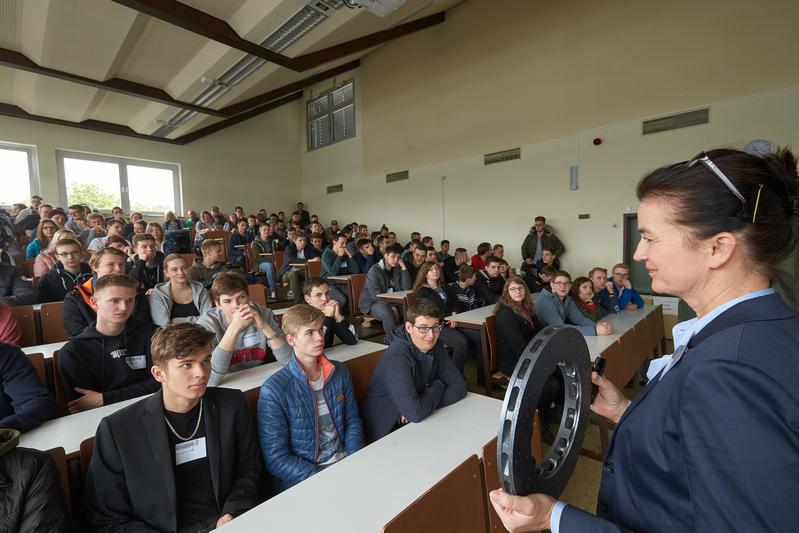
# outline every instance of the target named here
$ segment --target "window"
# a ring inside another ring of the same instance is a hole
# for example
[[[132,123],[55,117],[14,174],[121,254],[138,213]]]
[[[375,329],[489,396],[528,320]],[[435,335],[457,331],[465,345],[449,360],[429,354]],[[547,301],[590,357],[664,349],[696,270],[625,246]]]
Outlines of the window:
[[[115,206],[120,206],[125,212],[138,211],[150,216],[161,215],[167,211],[181,212],[180,193],[179,164],[155,162],[102,155],[56,150],[62,199],[66,198],[66,205],[77,203],[88,203],[91,208],[109,211]]]
[[[36,154],[34,146],[0,142],[0,166],[3,176],[3,184],[0,188],[0,205],[10,205],[14,203],[23,203],[28,205],[31,195],[39,194],[38,168],[36,162]]]
[[[355,117],[354,82],[350,80],[337,85],[325,92],[307,101],[307,125],[308,151],[314,150],[355,136]]]

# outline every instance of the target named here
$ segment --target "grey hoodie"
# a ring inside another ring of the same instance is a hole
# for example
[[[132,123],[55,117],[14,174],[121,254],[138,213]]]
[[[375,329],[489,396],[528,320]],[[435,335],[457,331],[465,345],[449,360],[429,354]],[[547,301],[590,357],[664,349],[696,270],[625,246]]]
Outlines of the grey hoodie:
[[[214,307],[208,310],[196,323],[215,334],[212,344],[213,348],[211,364],[212,372],[208,386],[217,386],[223,377],[229,373],[264,364],[269,362],[266,352],[267,348],[271,348],[270,343],[263,332],[253,325],[248,327],[237,336],[233,351],[224,350],[218,346],[229,325],[222,309]],[[251,306],[258,311],[263,319],[268,323],[278,336],[285,336],[276,319],[272,310],[250,301]],[[285,342],[282,347],[272,351],[276,360],[285,365],[291,356],[292,348]]]
[[[155,286],[149,301],[152,320],[157,326],[165,326],[169,324],[171,311],[173,304],[169,282],[163,282]],[[188,282],[192,290],[192,300],[200,315],[196,317],[191,317],[175,318],[176,322],[186,322],[195,323],[213,306],[208,293],[200,282],[188,280]]]

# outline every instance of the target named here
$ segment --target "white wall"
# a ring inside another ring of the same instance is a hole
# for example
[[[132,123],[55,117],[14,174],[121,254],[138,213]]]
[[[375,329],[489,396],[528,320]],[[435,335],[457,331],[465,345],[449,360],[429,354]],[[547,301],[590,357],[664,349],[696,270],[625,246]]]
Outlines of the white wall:
[[[52,203],[64,206],[67,199],[59,197],[55,150],[59,149],[87,152],[175,163],[180,164],[184,208],[204,209],[217,204],[224,212],[242,204],[248,212],[254,212],[261,208],[277,211],[292,208],[301,194],[301,167],[297,151],[302,127],[297,120],[298,109],[304,107],[298,102],[294,102],[189,144],[180,146],[0,116],[0,141],[36,145],[42,196]]]

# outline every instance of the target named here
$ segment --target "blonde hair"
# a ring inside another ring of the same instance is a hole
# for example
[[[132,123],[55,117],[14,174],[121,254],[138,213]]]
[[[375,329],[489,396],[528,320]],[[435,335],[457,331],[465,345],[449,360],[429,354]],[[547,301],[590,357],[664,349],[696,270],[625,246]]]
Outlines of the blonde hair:
[[[55,245],[59,240],[66,239],[72,239],[79,240],[77,235],[71,230],[63,228],[56,231],[47,247],[47,252],[53,252],[55,249]],[[82,250],[83,248],[82,244],[81,246]]]
[[[318,309],[309,305],[303,304],[299,304],[292,307],[283,315],[282,322],[282,328],[286,334],[295,336],[301,327],[324,321],[324,313]]]

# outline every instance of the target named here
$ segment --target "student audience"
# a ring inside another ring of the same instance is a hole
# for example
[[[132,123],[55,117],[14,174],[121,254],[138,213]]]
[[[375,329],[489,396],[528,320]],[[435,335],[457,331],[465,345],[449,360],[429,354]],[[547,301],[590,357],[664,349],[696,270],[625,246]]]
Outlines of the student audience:
[[[375,253],[375,246],[373,242],[368,239],[362,238],[355,242],[357,250],[354,256],[356,262],[360,273],[367,273],[378,260],[382,258],[382,251],[378,254]],[[382,249],[386,249],[384,245]]]
[[[530,230],[523,242],[521,249],[522,255],[524,262],[520,269],[526,275],[535,274],[535,266],[542,258],[544,248],[552,251],[556,258],[560,258],[565,251],[565,247],[559,238],[555,235],[550,226],[546,224],[546,218],[542,216],[537,216],[534,220],[534,225]],[[553,266],[559,269],[559,263],[557,262]]]
[[[451,324],[444,319],[456,312],[457,297],[451,287],[442,280],[441,269],[436,261],[427,261],[422,265],[412,288],[415,294],[415,300],[426,299],[437,306],[439,320],[445,327],[439,332],[439,339],[453,349],[452,361],[462,374],[465,362],[469,357],[480,353],[480,338],[479,333],[470,339],[464,331],[451,327]],[[477,361],[482,361],[482,357],[477,357]]]
[[[373,374],[361,406],[361,410],[367,442],[372,442],[379,439],[408,422],[420,422],[437,409],[454,403],[464,398],[468,390],[464,379],[446,351],[439,335],[444,326],[439,319],[439,308],[429,300],[423,299],[410,304],[403,327],[398,327],[395,337],[378,364]]]
[[[82,246],[81,262],[88,262],[90,255],[85,250],[84,241],[78,237],[75,233],[68,229],[61,229],[55,232],[46,249],[42,250],[36,257],[34,261],[33,274],[34,277],[42,277],[53,268],[58,260],[55,249],[56,243],[62,239],[68,238],[78,240]]]
[[[497,370],[505,381],[512,375],[518,361],[527,345],[541,328],[536,318],[532,297],[526,285],[521,277],[513,276],[508,279],[504,286],[503,291],[495,306],[497,347]]]
[[[2,299],[0,299],[0,343],[18,345],[22,335],[22,329],[17,319],[9,305]]]
[[[254,238],[251,248],[255,264],[251,270],[255,268],[265,273],[269,287],[271,291],[271,298],[275,299],[277,295],[277,288],[275,278],[274,258],[275,246],[275,239],[273,239],[271,224],[265,223],[259,226],[258,236]],[[266,260],[265,254],[272,254],[273,261]]]
[[[307,245],[307,238],[302,232],[295,237],[295,240],[285,248],[283,256],[283,263],[277,276],[285,283],[289,283],[291,295],[295,303],[302,303],[302,284],[305,280],[305,269],[302,265],[309,261],[320,260],[321,255],[315,248]]]
[[[195,322],[212,307],[210,298],[202,283],[188,279],[188,264],[186,259],[178,254],[169,254],[163,261],[164,276],[168,281],[157,284],[150,296],[149,306],[153,323],[159,326],[165,326],[171,323],[190,322]]]
[[[469,264],[469,259],[467,250],[464,248],[456,248],[454,256],[448,257],[444,262],[442,266],[443,271],[446,282],[453,283],[458,280],[459,272],[459,268],[463,265]]]
[[[479,306],[474,287],[477,278],[474,268],[467,264],[462,264],[458,271],[458,279],[449,285],[456,299],[455,310],[458,313],[469,311]]]
[[[110,236],[116,235],[128,240],[123,234],[124,223],[120,220],[114,219],[107,223],[107,234],[104,236],[99,236],[90,241],[88,247],[88,251],[93,252],[97,251],[105,247]]]
[[[152,364],[150,353],[150,340],[157,328],[154,324],[142,322],[132,316],[137,295],[138,281],[123,274],[108,274],[96,280],[91,298],[91,305],[96,311],[96,320],[75,336],[59,351],[58,364],[70,413],[75,413],[151,393],[157,389],[157,384],[152,378],[149,369]]]
[[[156,285],[164,281],[163,274],[163,263],[164,257],[163,253],[157,250],[156,240],[150,235],[145,233],[133,235],[133,245],[135,254],[128,260],[126,267],[129,276],[135,279],[139,282],[139,290],[148,295]]]
[[[0,346],[0,428],[16,430],[23,433],[31,430],[39,426],[46,421],[56,416],[56,405],[52,396],[46,387],[39,379],[31,362],[19,347],[1,341]]]
[[[491,254],[492,248],[491,244],[487,242],[483,242],[478,245],[476,254],[472,256],[471,261],[471,266],[477,270],[481,270],[485,269],[486,265],[486,260]]]
[[[436,258],[441,267],[449,258],[453,257],[449,254],[450,246],[450,241],[445,239],[440,242],[440,246],[439,250],[436,255]]]
[[[343,343],[350,345],[357,345],[358,339],[355,328],[342,313],[339,302],[331,297],[328,282],[319,278],[312,278],[304,282],[303,291],[305,303],[322,311],[324,316],[322,326],[325,348],[333,347],[335,334]]]
[[[283,317],[286,339],[292,350],[292,355],[286,365],[266,381],[261,388],[258,404],[258,433],[267,470],[276,478],[278,491],[286,489],[356,452],[364,446],[363,430],[349,373],[345,363],[328,360],[324,354],[323,312],[314,307],[300,304],[292,307]]]
[[[150,235],[154,238],[156,247],[156,251],[163,253],[164,241],[164,237],[165,235],[163,227],[159,224],[155,222],[149,222],[146,227],[146,233]]]
[[[250,417],[242,392],[231,389],[209,387],[212,334],[193,324],[170,325],[155,334],[152,340],[152,367],[147,369],[160,391],[104,418],[97,429],[94,451],[88,470],[86,482],[87,517],[91,530],[101,532],[132,531],[211,531],[263,501],[266,479]]]
[[[544,288],[539,294],[535,304],[536,317],[542,326],[561,325],[574,325],[584,336],[603,335],[611,334],[611,326],[605,322],[595,322],[582,314],[569,294],[572,285],[571,276],[567,272],[559,271],[555,275],[548,288]]]
[[[173,211],[167,211],[164,216],[164,221],[163,230],[166,234],[173,231],[180,231],[182,227],[180,222]],[[196,214],[190,209],[189,216],[190,218],[193,212],[193,217],[196,218]],[[191,218],[187,220],[191,223]]]
[[[219,240],[204,240],[201,245],[202,259],[190,266],[188,273],[190,280],[200,282],[208,290],[215,279],[219,274],[229,271],[224,260],[224,243]]]
[[[23,280],[17,269],[14,265],[4,264],[0,264],[0,300],[9,306],[25,305],[37,303],[37,293],[33,288],[31,282]]]
[[[592,286],[594,294],[593,301],[600,309],[604,315],[619,313],[619,305],[614,283],[607,280],[607,269],[599,267],[594,267],[589,273],[589,277],[592,282]]]
[[[499,274],[501,260],[492,256],[488,256],[485,261],[485,268],[478,271],[476,281],[474,285],[477,298],[483,306],[495,304],[503,291],[505,281]]]
[[[70,337],[75,337],[82,333],[87,326],[96,320],[96,312],[93,306],[92,300],[96,281],[107,275],[124,273],[126,256],[123,251],[110,247],[99,250],[92,255],[89,265],[95,275],[81,284],[75,286],[71,292],[64,297],[63,314],[63,324]],[[147,300],[143,294],[138,294],[135,299],[133,311],[133,316],[141,322],[150,322],[150,314]]]
[[[405,262],[405,264],[412,282],[415,280],[421,267],[427,260],[427,250],[425,246],[412,242],[410,250],[412,250],[409,255],[409,261]]]
[[[83,250],[80,242],[70,238],[65,238],[53,242],[53,247],[58,260],[50,271],[40,278],[38,286],[38,297],[40,303],[62,301],[76,286],[80,285],[92,277],[92,271],[89,264],[82,262]]]
[[[615,292],[618,296],[618,301],[619,309],[630,311],[634,311],[645,306],[642,298],[638,292],[633,288],[630,279],[630,266],[623,263],[618,263],[612,268],[613,277],[608,281],[612,282],[615,288]],[[603,289],[609,293],[609,288]]]
[[[34,259],[42,250],[46,249],[55,232],[59,230],[58,226],[52,219],[41,219],[37,227],[36,238],[31,240],[26,249],[25,256],[26,260]]]
[[[347,242],[346,237],[342,234],[338,234],[333,237],[331,246],[325,249],[321,256],[321,278],[325,279],[331,276],[336,276],[357,274],[361,272],[358,263],[347,249]],[[347,302],[347,297],[335,284],[334,282],[329,283],[331,297],[337,301],[341,306],[345,306]]]
[[[199,249],[205,240],[206,236],[209,231],[214,231],[218,229],[218,223],[208,211],[202,211],[201,216],[201,220],[196,222],[194,226],[195,230],[195,239],[194,248]]]
[[[249,299],[247,282],[242,277],[232,273],[222,273],[215,278],[209,293],[216,307],[207,310],[196,323],[214,333],[210,384],[215,387],[226,374],[270,362],[273,358],[266,353],[270,348],[273,355],[280,363],[285,363],[290,356],[291,348],[286,342],[284,334],[277,322],[271,309],[259,305]]]
[[[237,221],[233,231],[229,237],[228,244],[229,248],[228,253],[228,262],[233,267],[241,267],[248,268],[246,260],[246,251],[254,239],[254,235],[248,231],[248,224],[246,219],[241,219]]]
[[[579,277],[574,280],[570,293],[572,300],[583,315],[595,322],[599,322],[605,314],[599,306],[594,301],[595,294],[593,288],[593,284],[589,278],[585,277]]]
[[[359,302],[359,308],[361,312],[367,315],[376,317],[382,323],[385,335],[384,341],[388,344],[393,340],[398,317],[389,305],[378,297],[379,294],[402,291],[411,289],[411,279],[407,267],[400,257],[402,250],[401,246],[394,244],[389,246],[383,259],[373,266],[367,274],[364,288],[361,292]]]

